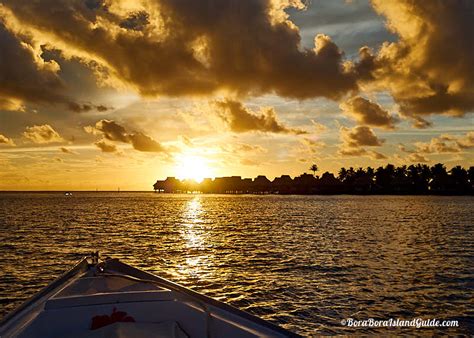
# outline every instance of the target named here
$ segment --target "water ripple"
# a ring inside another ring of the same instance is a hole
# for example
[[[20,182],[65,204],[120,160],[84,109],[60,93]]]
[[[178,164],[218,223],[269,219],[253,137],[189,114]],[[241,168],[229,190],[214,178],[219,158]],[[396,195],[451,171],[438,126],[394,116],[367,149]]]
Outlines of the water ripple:
[[[473,332],[474,264],[473,197],[389,196],[241,196],[219,195],[165,195],[142,193],[76,193],[71,198],[58,193],[0,193],[0,269],[0,314],[4,314],[45,285],[85,254],[95,250],[170,279],[257,315],[306,336],[330,334],[469,334]],[[339,324],[342,318],[411,319],[415,317],[459,320],[461,327],[448,329],[380,328],[349,328]]]

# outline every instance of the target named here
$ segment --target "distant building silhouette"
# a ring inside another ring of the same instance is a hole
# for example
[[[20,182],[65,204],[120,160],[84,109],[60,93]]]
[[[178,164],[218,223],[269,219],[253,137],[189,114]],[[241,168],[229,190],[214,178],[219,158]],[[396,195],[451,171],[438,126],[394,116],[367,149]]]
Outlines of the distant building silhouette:
[[[283,175],[271,181],[264,175],[260,175],[253,179],[238,176],[206,178],[200,184],[193,180],[180,180],[170,176],[164,180],[159,180],[152,186],[156,192],[171,193],[185,193],[190,192],[232,194],[357,194],[431,194],[474,195],[474,165],[467,170],[458,165],[448,172],[443,164],[438,163],[432,167],[422,164],[398,167],[389,164],[384,167],[380,167],[375,170],[369,167],[365,169],[341,168],[337,177],[327,171],[320,177],[305,173],[292,179],[289,175]]]

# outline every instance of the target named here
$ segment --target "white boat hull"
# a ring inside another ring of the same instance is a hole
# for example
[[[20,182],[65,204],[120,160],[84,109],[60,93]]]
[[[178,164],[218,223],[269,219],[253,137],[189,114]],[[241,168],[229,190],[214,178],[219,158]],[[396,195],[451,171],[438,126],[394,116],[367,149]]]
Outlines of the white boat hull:
[[[266,321],[162,278],[132,267],[115,259],[110,259],[98,264],[91,264],[84,258],[77,265],[33,297],[4,319],[0,329],[0,337],[227,337],[284,337],[299,336]]]

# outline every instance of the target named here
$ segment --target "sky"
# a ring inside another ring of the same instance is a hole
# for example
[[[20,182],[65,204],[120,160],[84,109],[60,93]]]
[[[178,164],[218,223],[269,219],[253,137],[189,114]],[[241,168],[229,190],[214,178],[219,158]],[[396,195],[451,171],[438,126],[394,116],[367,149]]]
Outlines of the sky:
[[[205,177],[230,176],[254,177],[260,173],[270,178],[284,174],[296,176],[309,171],[310,164],[317,163],[320,173],[327,171],[337,173],[340,167],[355,167],[445,163],[448,169],[456,165],[474,166],[474,1],[351,0],[246,0],[40,0],[34,1],[0,0],[0,190],[151,190],[154,181],[171,176],[200,180]]]

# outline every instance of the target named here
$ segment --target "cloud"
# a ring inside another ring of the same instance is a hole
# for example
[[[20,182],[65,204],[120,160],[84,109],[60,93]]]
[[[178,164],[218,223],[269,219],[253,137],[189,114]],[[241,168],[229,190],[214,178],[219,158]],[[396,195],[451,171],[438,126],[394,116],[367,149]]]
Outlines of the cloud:
[[[443,134],[438,137],[435,137],[430,140],[430,142],[415,142],[415,150],[409,150],[403,145],[400,146],[400,150],[407,153],[437,154],[446,153],[458,153],[464,150],[474,148],[474,132],[469,132],[462,136],[456,136],[447,134]]]
[[[144,27],[149,24],[149,16],[147,12],[143,11],[137,11],[139,12],[130,13],[128,17],[120,22],[119,26],[126,29],[140,31],[146,28]]]
[[[340,155],[349,156],[358,156],[365,155],[368,153],[367,152],[364,148],[358,147],[349,147],[346,145],[342,145],[344,146],[341,146],[338,152]]]
[[[14,146],[15,145],[14,141],[12,139],[5,136],[1,134],[0,135],[0,145],[5,144],[3,145],[7,145]]]
[[[406,153],[413,153],[416,151],[408,149],[404,144],[400,143],[398,146],[399,150]]]
[[[350,147],[346,145],[343,145],[339,148],[338,153],[343,156],[353,156],[351,157],[360,156],[367,156],[375,160],[384,160],[389,158],[385,155],[379,152],[371,150],[366,150],[365,148],[359,147]]]
[[[372,150],[368,152],[370,153],[369,154],[373,159],[378,160],[382,160],[387,159],[389,158],[385,155],[381,153]]]
[[[308,151],[313,154],[316,154],[320,152],[322,148],[323,148],[327,145],[324,142],[306,137],[299,139],[300,143],[304,146],[304,148],[303,152],[308,152]]]
[[[4,97],[0,96],[0,110],[13,111],[24,111],[25,108],[22,101],[12,97]],[[0,95],[2,95],[1,92]]]
[[[251,159],[244,158],[240,160],[240,162],[241,164],[247,166],[260,166],[262,163],[259,161],[258,161]]]
[[[432,122],[425,119],[419,116],[416,116],[412,114],[408,116],[412,119],[412,120],[413,127],[420,129],[425,129],[430,127],[434,124]],[[407,115],[406,112],[405,115]]]
[[[193,147],[194,145],[193,141],[188,137],[184,135],[180,135],[180,140],[181,138],[182,143],[188,147]]]
[[[149,136],[139,132],[140,133],[130,134],[129,137],[130,141],[134,149],[144,152],[166,152],[166,149],[159,143]]]
[[[70,101],[72,102],[68,102],[67,106],[69,110],[78,113],[84,112],[88,112],[94,110],[98,111],[99,112],[104,112],[112,108],[102,105],[96,105],[89,103],[85,104],[81,104],[76,102]]]
[[[264,153],[268,150],[259,145],[253,144],[239,143],[237,143],[233,145],[231,151],[235,152],[260,153]]]
[[[364,126],[357,126],[351,129],[343,127],[341,129],[341,138],[349,147],[370,146],[381,146],[385,140],[379,139],[370,127]]]
[[[458,146],[462,149],[467,149],[474,148],[474,130],[473,132],[469,132],[463,137],[458,138],[454,138],[454,139]]]
[[[389,129],[394,129],[398,119],[388,113],[385,109],[375,102],[371,101],[359,96],[357,96],[349,99],[341,104],[340,107],[344,112],[347,115],[354,118],[358,122],[362,124]]]
[[[212,105],[217,111],[218,116],[226,123],[231,131],[239,133],[254,131],[275,133],[296,134],[306,134],[307,132],[297,129],[287,127],[277,120],[276,112],[271,107],[261,108],[260,113],[253,112],[247,108],[240,102],[228,99],[226,99],[219,101],[214,101]]]
[[[117,151],[117,148],[115,144],[111,143],[104,139],[102,139],[100,140],[95,142],[94,144],[103,152],[108,153],[112,153]]]
[[[458,117],[474,110],[474,65],[471,61],[474,57],[474,33],[474,22],[472,14],[474,10],[474,3],[470,1],[422,1],[400,0],[373,0],[372,4],[376,11],[386,17],[388,28],[399,36],[399,42],[384,44],[376,55],[367,48],[360,49],[360,62],[355,66],[364,84],[380,90],[388,90],[400,107],[400,114],[413,118],[417,127],[426,127],[428,123],[425,118],[431,114],[445,114]]]
[[[31,34],[26,34],[20,23],[13,19],[12,13],[6,10],[2,2],[0,6],[0,43],[1,47],[0,52],[0,109],[12,111],[25,110],[25,103],[44,104],[61,104],[73,111],[93,109],[101,110],[104,106],[97,106],[85,104],[79,104],[69,97],[66,85],[59,75],[60,67],[56,61],[43,58],[44,47],[49,43],[46,41],[40,42]]]
[[[428,159],[424,156],[420,154],[415,153],[408,155],[408,160],[413,163],[425,163],[429,162],[429,159]]]
[[[68,148],[64,147],[61,147],[59,148],[62,153],[69,154],[75,154],[77,153]]]
[[[319,34],[314,38],[314,48],[302,48],[299,28],[289,20],[289,16],[285,11],[291,8],[304,9],[303,1],[296,0],[288,1],[256,0],[240,1],[232,0],[210,1],[176,1],[162,0],[137,2],[132,9],[119,3],[82,1],[59,2],[54,0],[19,2],[15,0],[3,0],[5,20],[16,30],[27,32],[47,48],[59,50],[64,58],[77,58],[94,71],[100,79],[134,88],[143,96],[159,96],[206,95],[224,91],[239,94],[275,93],[281,96],[299,98],[325,97],[337,100],[348,92],[357,90],[356,73],[344,63],[343,53],[327,35]],[[21,22],[21,27],[13,22]]]
[[[105,152],[112,152],[111,143],[106,143],[105,140],[121,142],[131,144],[135,150],[146,152],[167,152],[167,149],[162,145],[149,136],[141,132],[137,132],[129,133],[123,126],[112,120],[101,119],[93,126],[88,126],[84,127],[84,130],[89,133],[95,135],[102,135],[105,139],[94,143]]]
[[[23,131],[23,136],[34,143],[41,144],[53,143],[58,142],[64,142],[64,139],[60,136],[58,132],[53,129],[49,124],[45,124],[43,125],[35,125],[31,127],[26,127],[25,133]]]
[[[17,110],[22,106],[22,101],[26,100],[31,102],[46,101],[63,101],[65,98],[57,93],[62,84],[57,74],[58,66],[54,61],[46,62],[40,56],[41,50],[32,42],[24,41],[7,29],[2,19],[2,13],[0,10],[0,44],[2,47],[0,50],[0,101],[2,109]]]
[[[326,125],[319,123],[312,119],[311,118],[311,122],[316,131],[321,133],[327,131],[328,129],[328,127]]]
[[[386,140],[379,139],[370,127],[364,126],[357,126],[351,129],[344,127],[340,127],[340,137],[343,143],[339,147],[338,153],[343,156],[361,156],[366,155],[372,158],[377,160],[382,159],[387,159],[387,156],[373,150],[366,150],[363,146],[377,147],[381,146]]]
[[[408,148],[403,144],[399,144],[399,150],[410,155],[406,158],[411,162],[425,163],[431,161],[425,156],[428,154],[439,154],[460,153],[468,149],[474,148],[474,132],[469,132],[462,136],[456,136],[448,134],[443,134],[437,137],[432,138],[429,142],[415,142],[413,150]]]
[[[101,134],[107,139],[113,141],[117,141],[127,143],[129,143],[130,139],[128,134],[125,128],[114,121],[104,119],[97,122],[94,127],[90,126],[85,127],[86,131],[93,134]]]

